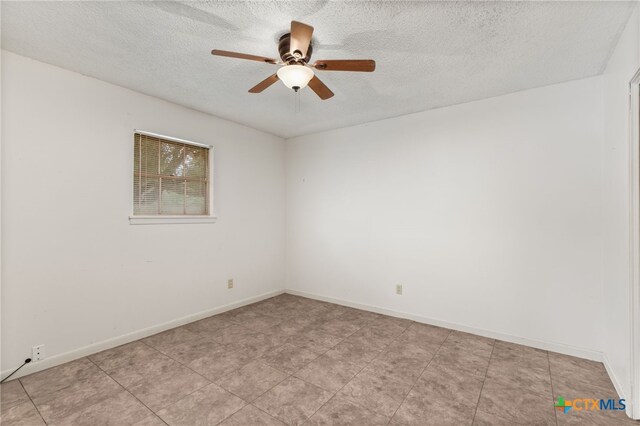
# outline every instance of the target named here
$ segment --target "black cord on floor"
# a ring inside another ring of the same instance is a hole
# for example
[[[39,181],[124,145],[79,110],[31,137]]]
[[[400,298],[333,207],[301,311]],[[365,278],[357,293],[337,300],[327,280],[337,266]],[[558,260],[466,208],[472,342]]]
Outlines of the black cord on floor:
[[[27,358],[21,366],[20,366],[10,374],[6,377],[0,381],[0,384],[4,382],[10,377],[14,374],[25,365],[31,362],[31,358]]]

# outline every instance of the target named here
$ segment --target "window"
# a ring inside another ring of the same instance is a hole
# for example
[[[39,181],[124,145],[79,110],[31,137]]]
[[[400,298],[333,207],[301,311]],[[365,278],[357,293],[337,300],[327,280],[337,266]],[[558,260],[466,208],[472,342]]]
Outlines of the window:
[[[179,223],[193,217],[210,217],[209,147],[185,141],[144,132],[134,132],[134,159],[133,214],[130,218],[131,223]],[[135,221],[141,218],[147,218],[146,222]],[[167,218],[178,219],[168,221],[162,220]]]

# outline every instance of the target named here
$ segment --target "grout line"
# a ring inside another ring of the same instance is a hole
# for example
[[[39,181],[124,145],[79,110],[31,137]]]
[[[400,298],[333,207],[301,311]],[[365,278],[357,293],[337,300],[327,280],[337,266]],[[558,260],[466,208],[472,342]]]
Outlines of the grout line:
[[[232,416],[234,415],[248,405],[250,404],[246,402],[246,401],[241,398],[239,399],[245,404],[238,409],[237,410],[221,419],[220,421],[215,424],[218,425],[222,423]],[[227,390],[219,386],[218,387],[224,391],[226,391]]]
[[[238,397],[248,404],[245,405],[254,405],[253,403],[260,397],[286,380],[291,377],[295,377],[294,375],[283,371],[287,376],[281,381],[269,389],[264,392],[259,396],[252,402],[246,401],[239,396],[234,394],[216,383],[215,381],[211,380],[192,369],[178,360],[154,347],[147,343],[140,340],[144,344],[148,346],[154,350],[166,356],[182,366],[190,370],[204,378],[224,390]],[[227,322],[232,323],[229,325],[235,325],[239,327],[251,331],[252,333],[256,331],[245,327],[240,323],[234,322],[233,319],[228,319]],[[302,366],[301,368],[303,368],[307,365],[315,360],[320,356],[332,349],[333,348],[329,348],[321,353],[315,358]],[[268,352],[276,349],[286,343],[290,339],[287,339],[283,344],[272,347]],[[233,370],[224,376],[229,375],[235,373],[245,366]],[[362,328],[361,326],[359,329],[351,333],[341,340],[338,344]],[[264,354],[252,359],[251,362],[261,359],[264,355]],[[185,398],[198,390],[203,389],[200,388],[180,399],[179,401]],[[226,417],[222,421],[226,420],[229,417],[239,411],[238,409],[237,411]],[[282,371],[276,368],[265,362],[269,366],[279,371]],[[261,334],[269,334],[264,332],[255,332]],[[226,327],[223,327],[214,331],[216,332],[221,329]],[[177,401],[169,405],[177,403]],[[275,327],[279,324],[277,324],[272,327]],[[242,349],[237,349],[238,352]],[[302,379],[296,377],[297,379],[302,380]],[[155,414],[155,413],[152,409],[151,411]],[[245,306],[251,306],[250,304]],[[292,345],[298,347],[300,346],[294,345]],[[217,343],[219,342],[211,341]],[[219,344],[223,345],[222,343]]]
[[[378,357],[376,355],[370,362],[364,363],[358,372],[341,387],[336,391],[334,391],[330,398],[329,398],[304,421],[303,424],[305,424],[319,411],[330,401],[348,384],[374,360]],[[360,330],[366,327],[368,323],[374,321],[372,319],[356,330],[348,335],[338,343],[319,356],[321,356],[325,354],[332,349]],[[321,389],[326,391],[326,389],[321,388],[321,387],[308,382],[301,378],[298,378],[305,382],[313,385]],[[342,361],[353,365],[357,365],[346,361]],[[342,314],[337,317],[338,319]]]
[[[173,361],[203,378],[209,382],[211,382],[199,388],[188,394],[176,401],[168,405],[167,407],[173,405],[207,386],[213,384],[217,386],[221,389],[241,399],[245,404],[237,410],[229,415],[222,419],[218,424],[224,421],[248,405],[252,405],[252,403],[245,400],[241,397],[221,386],[215,381],[208,378],[190,367],[184,364],[167,353],[163,352],[147,343],[140,340],[140,342]],[[249,330],[253,333],[255,330],[248,329],[240,324],[228,319],[223,319],[229,324],[211,331],[214,333],[216,333],[221,330],[235,325],[243,329]],[[239,368],[234,369],[221,377],[221,378],[234,373],[242,369],[242,368],[248,364],[248,363]],[[229,344],[224,344],[213,340],[210,342],[226,346]],[[250,363],[261,358],[261,356],[251,359]],[[243,349],[238,349],[230,351],[233,352],[239,351]],[[207,318],[213,317],[220,314],[217,314]],[[258,332],[257,333],[265,334],[267,333]],[[151,410],[156,415],[155,411]],[[285,378],[283,381],[287,379]],[[280,384],[281,382],[277,383]]]
[[[116,381],[93,362],[90,358],[86,356],[79,359],[80,360],[86,358],[88,362],[96,366],[101,373],[102,371],[105,375],[119,386],[122,387],[122,385]],[[80,410],[95,406],[99,404],[112,397],[112,394],[107,394],[104,398],[100,399],[100,400],[86,406],[81,409]],[[31,397],[26,390],[20,380],[20,383],[30,399],[36,409],[42,418],[42,416],[38,408],[31,398]],[[84,378],[73,383],[79,383],[91,380],[91,378]],[[58,390],[66,389],[72,386],[73,384],[63,387]],[[61,420],[73,414],[72,412],[71,414],[66,415],[58,420]],[[43,419],[45,424],[49,424]]]
[[[348,384],[359,374],[364,370],[369,363],[365,363],[362,367],[358,372],[341,387],[337,390],[333,392],[331,396],[307,418],[303,424],[305,424],[319,411],[330,401]],[[301,380],[305,382],[313,385],[321,389],[326,391],[327,390],[308,382],[303,379],[299,378]],[[354,365],[356,364],[351,364]]]
[[[252,401],[251,402],[247,401],[247,404],[249,404],[253,405],[258,399],[268,392],[274,388],[278,386],[288,379],[294,376],[290,374],[285,372],[287,375],[286,377],[262,393]],[[282,370],[277,370],[280,371]]]
[[[181,366],[187,369],[208,381],[212,383],[214,383],[214,381],[209,379],[200,373],[194,370],[193,369],[167,354],[159,350],[152,346],[147,343],[140,340],[140,342],[159,353],[175,362]],[[162,373],[161,373],[151,377],[156,377],[162,375]],[[208,385],[206,385],[198,389],[199,390]]]
[[[20,380],[20,378],[19,378],[15,380],[17,380],[27,396],[36,410],[36,411],[42,420],[45,425],[48,424],[45,420],[37,406],[31,397],[31,395],[29,394],[24,386]]]
[[[208,381],[217,385],[214,380],[208,378],[194,369],[168,354],[154,347],[146,342],[139,340],[142,343],[166,357],[170,359],[178,364],[183,367],[189,370],[203,378]],[[219,344],[224,346],[228,346],[228,344],[224,344],[214,341],[210,341],[213,343]],[[237,371],[243,367],[239,367],[229,372],[228,374]],[[240,351],[242,349],[237,349],[230,352]],[[216,332],[222,329],[217,329]],[[197,390],[202,389],[201,387]]]
[[[252,403],[250,403],[245,406],[245,407],[250,405],[252,406],[263,413],[267,415],[275,420],[279,422],[281,422],[281,421],[269,413],[264,410],[263,410],[257,406]],[[284,423],[283,421],[282,423]]]
[[[117,381],[97,364],[92,360],[88,357],[86,357],[89,361],[95,365],[95,366],[112,380],[125,391],[138,401],[145,407],[155,416],[159,418],[163,423],[167,424],[163,419],[158,416],[157,415],[154,410],[153,410],[149,407],[142,401],[138,398],[125,387]],[[91,404],[94,405],[96,404]],[[140,419],[143,420],[145,419]]]
[[[205,376],[185,365],[171,357],[156,349],[144,342],[141,342],[167,357],[181,366],[187,369],[206,380],[208,383],[200,387],[185,395],[181,398],[173,402],[162,408],[162,409],[167,408],[173,405],[212,384],[214,384],[219,387],[214,381],[209,379]],[[157,412],[153,410],[150,411],[157,415]],[[152,377],[157,377],[161,375],[159,374]],[[132,394],[134,397],[136,396]]]
[[[548,368],[551,387],[551,394],[552,404],[554,404],[554,398],[553,381],[553,377],[551,373],[550,362],[550,358],[549,351],[546,351],[547,355]],[[557,411],[558,411],[555,407],[553,408],[556,425],[557,426],[558,424],[558,420]]]
[[[472,426],[475,421],[475,417],[476,417],[482,393],[487,377],[493,354],[493,353],[495,349],[496,340],[494,338],[493,340],[492,348],[491,352],[485,373],[485,374],[482,381],[482,385],[479,393],[474,412],[474,415],[472,421]]]
[[[450,337],[453,332],[452,330],[449,330],[449,334],[447,334],[447,337],[443,340],[438,348],[425,367],[422,369],[420,374],[411,387],[403,399],[394,412],[392,416],[389,417],[388,423],[389,425],[393,418],[396,414],[399,409],[404,403],[411,392],[414,388],[417,383],[427,369],[431,364],[446,341]],[[436,327],[435,325],[431,327]],[[442,328],[446,330],[448,329]]]

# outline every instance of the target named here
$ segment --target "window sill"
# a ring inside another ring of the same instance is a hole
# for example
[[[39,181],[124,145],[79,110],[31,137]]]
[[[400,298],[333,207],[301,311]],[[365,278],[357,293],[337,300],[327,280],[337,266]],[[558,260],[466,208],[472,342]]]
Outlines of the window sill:
[[[192,224],[211,223],[215,223],[217,219],[215,216],[129,216],[129,223],[132,225],[141,225],[164,224]]]

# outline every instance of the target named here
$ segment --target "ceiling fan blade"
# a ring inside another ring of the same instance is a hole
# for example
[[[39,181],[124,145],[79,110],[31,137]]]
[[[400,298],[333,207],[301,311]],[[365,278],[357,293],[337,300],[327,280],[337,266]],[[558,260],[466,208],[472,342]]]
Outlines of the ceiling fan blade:
[[[315,76],[309,81],[308,86],[323,100],[331,98],[334,94],[320,79]]]
[[[299,52],[299,58],[305,58],[307,55],[307,51],[310,44],[314,28],[298,21],[291,21],[290,40],[290,52],[294,57],[298,57],[295,52]]]
[[[273,74],[250,89],[249,88],[249,93],[259,93],[263,91],[279,80],[279,78],[277,74]]]
[[[211,51],[212,55],[228,57],[235,58],[250,60],[266,63],[273,64],[277,63],[275,59],[268,58],[259,56],[246,54],[235,52],[214,49]]]
[[[313,67],[322,71],[344,71],[367,72],[372,72],[375,70],[376,64],[374,60],[367,59],[369,60],[319,60],[314,63]]]

